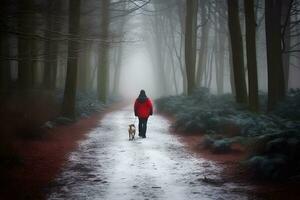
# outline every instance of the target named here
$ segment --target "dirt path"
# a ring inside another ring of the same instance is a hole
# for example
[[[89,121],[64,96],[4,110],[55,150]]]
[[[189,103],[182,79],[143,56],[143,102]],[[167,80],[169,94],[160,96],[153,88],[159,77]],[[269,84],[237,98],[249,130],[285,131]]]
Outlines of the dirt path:
[[[134,141],[128,141],[127,125],[134,121],[131,109],[128,107],[121,110],[109,113],[102,119],[97,128],[91,130],[86,139],[80,143],[79,148],[75,152],[71,153],[69,160],[58,177],[56,178],[48,192],[48,199],[142,199],[170,199],[174,200],[191,199],[240,199],[258,199],[251,195],[253,188],[250,186],[232,182],[227,182],[221,179],[222,167],[216,163],[199,157],[193,154],[184,147],[177,137],[169,133],[170,122],[161,116],[154,116],[149,119],[147,138],[143,139],[138,138]],[[202,181],[204,176],[208,178],[206,181]]]

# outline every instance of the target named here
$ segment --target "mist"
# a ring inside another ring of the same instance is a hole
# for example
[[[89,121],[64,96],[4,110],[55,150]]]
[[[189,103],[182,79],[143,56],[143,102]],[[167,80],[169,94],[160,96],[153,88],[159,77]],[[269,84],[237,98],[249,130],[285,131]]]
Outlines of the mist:
[[[125,98],[130,98],[132,99],[138,95],[141,89],[144,89],[148,95],[154,98],[158,97],[159,91],[159,85],[157,85],[156,80],[155,72],[153,70],[153,64],[151,60],[148,55],[147,49],[143,48],[137,48],[133,50],[128,48],[127,49],[130,53],[127,58],[123,60],[120,80],[120,94]]]
[[[299,199],[300,151],[300,0],[2,0],[0,7],[0,199],[184,199],[275,199]]]

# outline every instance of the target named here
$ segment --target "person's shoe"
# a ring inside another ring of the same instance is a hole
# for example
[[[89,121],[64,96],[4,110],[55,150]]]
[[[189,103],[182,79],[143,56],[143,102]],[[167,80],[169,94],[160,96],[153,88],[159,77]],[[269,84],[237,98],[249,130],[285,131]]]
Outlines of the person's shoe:
[[[146,138],[146,136],[142,136],[142,138]]]

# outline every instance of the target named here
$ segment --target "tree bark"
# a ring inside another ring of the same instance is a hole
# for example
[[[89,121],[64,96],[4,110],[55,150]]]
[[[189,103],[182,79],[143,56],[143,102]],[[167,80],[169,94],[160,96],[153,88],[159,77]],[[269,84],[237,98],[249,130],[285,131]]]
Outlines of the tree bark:
[[[91,90],[89,83],[90,78],[91,62],[91,48],[92,44],[91,43],[87,43],[86,45],[85,43],[83,48],[82,46],[83,51],[81,54],[78,69],[78,89],[81,91],[85,92]]]
[[[241,31],[239,17],[239,12],[238,0],[227,0],[228,10],[228,24],[230,35],[231,43],[232,55],[233,67],[236,97],[237,104],[238,103],[247,103],[247,92],[244,69],[243,44]]]
[[[114,62],[115,66],[114,78],[113,89],[112,91],[113,95],[120,95],[120,82],[121,68],[123,57],[123,44],[120,44],[120,45],[116,51],[115,53],[117,54],[115,59],[117,60]],[[119,33],[122,38],[124,35],[124,27],[127,20],[127,18],[126,16],[122,18],[118,24],[118,30],[117,28],[118,35]],[[126,10],[128,6],[126,1],[119,7],[123,10]]]
[[[115,95],[119,95],[120,81],[121,68],[123,53],[123,48],[122,43],[121,45],[117,51],[117,56],[116,60],[117,58],[115,69],[114,81],[113,94]]]
[[[56,88],[57,66],[58,68],[58,51],[59,45],[58,41],[53,40],[55,41],[46,41],[45,46],[45,54],[46,54],[45,58],[46,58],[43,77],[43,84],[46,89],[48,89],[52,90]],[[53,1],[49,0],[48,2],[49,4],[49,8],[47,16],[47,20],[46,24],[47,28],[46,37],[48,38],[52,38],[56,36],[55,32],[59,32],[61,27],[60,26],[58,14],[60,14],[61,5],[61,1],[57,0]]]
[[[208,49],[207,51],[208,45],[208,36],[210,27],[210,23],[209,23],[207,18],[208,13],[205,7],[205,5],[204,1],[200,1],[202,2],[201,9],[201,32],[200,45],[200,49],[198,52],[197,74],[196,79],[196,84],[199,86],[201,86],[201,84],[203,76],[203,72],[207,62],[207,55]]]
[[[23,89],[27,89],[32,88],[33,84],[33,70],[32,63],[33,39],[31,38],[25,38],[24,36],[20,35],[19,34],[18,41],[18,82],[19,88]],[[34,30],[33,28],[34,24],[33,19],[33,4],[34,6],[33,0],[24,1],[22,0],[18,0],[18,8],[19,12],[18,17],[18,31],[23,32],[29,34],[34,34]]]
[[[217,93],[219,94],[223,94],[224,92],[224,64],[225,46],[225,38],[223,33],[218,33],[218,56],[216,56],[217,60],[216,58],[217,76]]]
[[[225,34],[224,32],[220,32],[226,30],[225,24],[223,22],[223,17],[220,13],[222,12],[222,8],[220,4],[220,2],[216,2],[217,8],[219,12],[218,16],[216,16],[216,19],[219,25],[219,26],[216,25],[217,30],[221,30],[216,32],[217,36],[216,38],[217,42],[217,54],[215,62],[216,62],[216,74],[217,92],[219,94],[223,94],[224,92],[224,68],[225,46],[226,41]]]
[[[174,31],[171,31],[171,35],[173,48],[180,68],[180,70],[182,77],[182,92],[185,96],[187,93],[187,84],[185,67],[183,64],[182,53],[183,55],[183,49],[182,51],[183,43],[183,28],[182,23],[183,25],[182,14],[182,9],[180,6],[180,2],[176,2],[178,3],[178,10],[177,8],[178,13],[180,26],[180,30],[179,35],[180,33],[179,45],[179,49],[177,49],[175,37],[174,33],[175,31],[174,24],[172,20],[170,22],[170,26],[171,30],[174,30]]]
[[[229,57],[228,62],[230,75],[229,79],[230,77],[230,83],[232,95],[234,96],[236,95],[235,90],[236,92],[235,88],[234,77],[233,67],[232,54],[232,50],[231,46],[230,39],[231,38],[227,37],[227,41],[229,52]]]
[[[157,82],[160,83],[160,87],[161,93],[162,96],[167,94],[169,92],[167,86],[166,76],[165,69],[165,51],[164,49],[165,45],[165,41],[163,37],[164,33],[162,26],[164,26],[162,16],[156,15],[154,16],[155,20],[153,25],[154,27],[154,33],[155,35],[153,43],[154,43],[154,54],[156,62],[156,66]],[[156,5],[158,4],[154,4],[156,10],[160,10],[161,8]]]
[[[110,16],[109,10],[110,0],[102,0],[101,3],[101,24],[100,26],[102,30],[101,31],[101,39],[105,41],[105,42],[100,45],[99,50],[99,61],[98,72],[97,81],[98,95],[98,99],[103,102],[107,102],[108,87],[109,79],[108,81],[109,73],[109,69],[108,71],[109,63],[108,57],[109,53],[108,35],[109,33],[109,14]]]
[[[282,1],[278,0],[265,0],[265,10],[266,38],[267,52],[268,74],[268,112],[274,109],[279,101],[283,99],[285,95],[284,77],[282,61],[281,48],[281,7]]]
[[[63,102],[62,113],[65,116],[73,118],[75,117],[76,90],[77,86],[77,82],[78,60],[78,56],[79,42],[76,40],[70,40],[68,44],[68,49],[67,70],[66,81],[65,86]],[[70,0],[69,3],[69,34],[75,36],[79,37],[80,19],[80,0]]]
[[[249,97],[249,106],[251,111],[258,111],[259,104],[258,101],[258,88],[257,71],[256,50],[256,25],[254,11],[254,0],[244,0],[245,13],[246,29],[246,45],[247,61],[248,75]]]
[[[187,92],[189,96],[192,93],[196,86],[195,81],[195,70],[196,58],[197,36],[197,16],[198,4],[198,0],[186,0],[186,11],[185,32],[185,63],[187,75]]]
[[[2,32],[0,35],[0,51],[1,49],[0,56],[0,95],[1,95],[7,92],[9,88],[9,84],[11,79],[10,68],[10,63],[8,59],[7,59],[9,56],[9,39],[8,35]]]
[[[282,45],[283,43],[282,51],[283,67],[284,73],[285,87],[285,91],[287,91],[289,87],[289,76],[290,58],[290,54],[285,52],[286,51],[290,49],[291,44],[290,31],[291,31],[290,26],[291,9],[292,9],[293,0],[284,0],[286,1],[282,1],[282,9],[281,24],[283,25],[282,32],[282,36],[281,34],[282,40]]]

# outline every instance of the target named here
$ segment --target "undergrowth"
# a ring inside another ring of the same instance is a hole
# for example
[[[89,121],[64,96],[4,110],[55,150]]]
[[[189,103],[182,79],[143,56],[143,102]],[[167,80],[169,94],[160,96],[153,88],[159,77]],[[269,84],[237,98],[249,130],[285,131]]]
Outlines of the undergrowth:
[[[258,177],[271,179],[275,180],[282,179],[300,174],[300,89],[290,90],[285,100],[278,104],[277,108],[272,112],[268,113],[265,112],[267,95],[260,92],[260,100],[261,108],[259,113],[251,113],[245,105],[236,104],[232,95],[227,94],[221,95],[213,95],[205,88],[200,88],[191,95],[187,96],[182,95],[178,96],[172,96],[159,99],[156,102],[157,110],[163,113],[169,114],[175,117],[174,129],[180,132],[187,133],[191,132],[196,133],[206,133],[202,146],[209,148],[215,153],[225,153],[230,152],[231,145],[238,142],[249,150],[249,156],[247,160],[242,163],[251,170],[255,172],[254,174]]]

